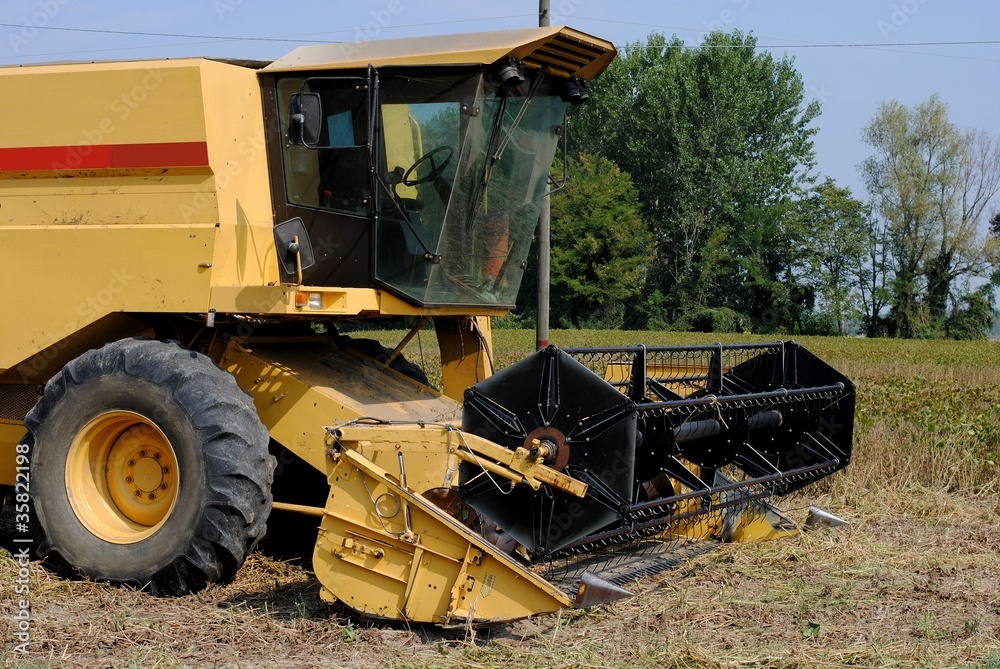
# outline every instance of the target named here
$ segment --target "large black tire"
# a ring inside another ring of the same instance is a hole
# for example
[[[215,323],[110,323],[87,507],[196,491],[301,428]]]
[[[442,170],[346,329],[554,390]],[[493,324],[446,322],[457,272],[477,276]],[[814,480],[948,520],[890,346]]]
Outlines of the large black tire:
[[[132,339],[115,342],[74,359],[47,384],[42,397],[25,419],[31,462],[33,518],[39,554],[58,566],[92,579],[132,584],[156,594],[181,595],[201,589],[209,583],[229,581],[264,534],[272,502],[271,487],[275,460],[268,452],[268,431],[260,422],[250,397],[239,388],[233,377],[202,356],[173,343]]]

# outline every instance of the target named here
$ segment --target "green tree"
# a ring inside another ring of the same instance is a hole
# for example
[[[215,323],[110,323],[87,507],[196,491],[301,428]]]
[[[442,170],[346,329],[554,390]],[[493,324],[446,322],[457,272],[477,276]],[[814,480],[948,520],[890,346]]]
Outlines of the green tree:
[[[626,303],[643,289],[647,269],[654,257],[653,238],[640,216],[637,192],[629,176],[606,158],[583,155],[571,162],[571,179],[563,190],[552,197],[551,206],[551,297],[553,322],[580,327],[617,328],[623,325]]]
[[[994,292],[996,288],[996,283],[991,283],[965,294],[961,298],[962,306],[955,309],[945,322],[945,332],[949,338],[963,340],[987,340],[987,334],[993,327],[995,320],[995,301]]]
[[[789,58],[775,59],[769,52],[757,50],[753,35],[713,32],[696,48],[686,48],[681,40],[653,33],[646,42],[627,45],[618,60],[591,86],[591,103],[573,111],[573,138],[586,151],[608,157],[634,177],[644,215],[656,237],[657,259],[650,272],[647,294],[662,301],[663,321],[675,322],[704,308],[725,307],[750,314],[762,324],[774,310],[773,300],[787,263],[764,256],[781,241],[765,238],[774,229],[775,207],[787,202],[805,182],[814,160],[811,122],[819,113],[818,102],[806,103],[802,81]],[[736,235],[761,249],[749,267],[725,258],[739,244],[729,244]],[[747,274],[768,278],[763,291],[747,289],[736,295],[719,290],[745,279]]]
[[[926,271],[929,309],[932,318],[939,319],[944,316],[955,283],[963,278],[973,276],[987,276],[996,265],[998,258],[997,240],[991,236],[985,236],[982,232],[986,209],[1000,188],[1000,141],[994,136],[981,131],[966,131],[960,136],[961,152],[950,187],[938,193],[937,204],[941,226],[936,248]]]
[[[737,224],[725,224],[717,227],[704,245],[699,264],[700,283],[698,287],[703,297],[698,307],[683,314],[683,321],[690,320],[690,314],[700,314],[705,308],[722,307],[747,316],[743,329],[761,332],[792,332],[804,311],[813,308],[814,296],[808,285],[799,280],[802,257],[796,253],[799,231],[789,213],[789,205],[775,205],[766,207],[748,207]]]
[[[986,208],[1000,187],[1000,143],[992,134],[960,130],[949,120],[947,106],[936,95],[910,109],[896,101],[884,102],[863,131],[863,137],[874,153],[861,166],[875,212],[884,220],[886,248],[891,262],[891,308],[886,322],[889,334],[904,337],[932,334],[944,328],[949,304],[956,305],[959,299],[954,286],[989,275],[997,261],[997,240],[984,234]]]
[[[849,322],[861,311],[861,289],[858,284],[858,269],[863,263],[871,243],[870,213],[865,205],[853,197],[849,189],[839,187],[829,178],[813,188],[809,193],[794,209],[801,225],[800,245],[796,253],[804,260],[806,271],[805,281],[815,290],[823,311],[835,321],[837,333],[845,334]]]
[[[877,216],[869,215],[867,219],[866,247],[863,256],[859,258],[854,268],[860,302],[861,329],[869,337],[885,336],[888,331],[887,320],[883,313],[892,302],[892,293],[890,287],[891,261],[887,230],[884,224]]]

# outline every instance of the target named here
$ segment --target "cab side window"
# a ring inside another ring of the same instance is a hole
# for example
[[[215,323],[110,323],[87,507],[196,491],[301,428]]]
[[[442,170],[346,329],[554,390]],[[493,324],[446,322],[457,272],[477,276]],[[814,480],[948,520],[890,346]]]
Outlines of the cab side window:
[[[367,215],[370,211],[371,185],[367,151],[368,117],[368,95],[364,87],[359,87],[354,79],[286,78],[278,82],[279,115],[283,136],[283,165],[288,203],[357,215]],[[289,108],[292,95],[301,91],[320,93],[324,123],[319,141],[314,148],[287,141]]]

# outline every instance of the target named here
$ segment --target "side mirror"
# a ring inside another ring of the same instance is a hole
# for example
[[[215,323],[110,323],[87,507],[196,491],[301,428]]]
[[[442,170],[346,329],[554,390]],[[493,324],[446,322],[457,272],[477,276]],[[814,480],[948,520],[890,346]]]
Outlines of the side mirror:
[[[322,107],[320,95],[316,93],[298,93],[291,96],[289,124],[289,141],[293,144],[300,144],[309,147],[314,147],[319,143],[322,129]]]
[[[312,267],[315,263],[315,258],[310,239],[302,219],[297,217],[275,225],[274,230],[275,246],[283,277],[287,276],[296,279],[301,285],[301,271]]]

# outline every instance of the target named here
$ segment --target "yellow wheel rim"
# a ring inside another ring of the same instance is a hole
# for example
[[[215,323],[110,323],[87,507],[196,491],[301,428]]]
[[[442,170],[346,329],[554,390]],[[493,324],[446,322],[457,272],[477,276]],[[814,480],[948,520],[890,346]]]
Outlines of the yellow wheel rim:
[[[119,544],[136,543],[154,534],[168,519],[176,505],[179,477],[176,454],[168,439],[154,423],[140,414],[128,411],[112,411],[97,416],[83,427],[70,445],[66,467],[66,487],[70,503],[78,519],[94,535],[108,542]]]

